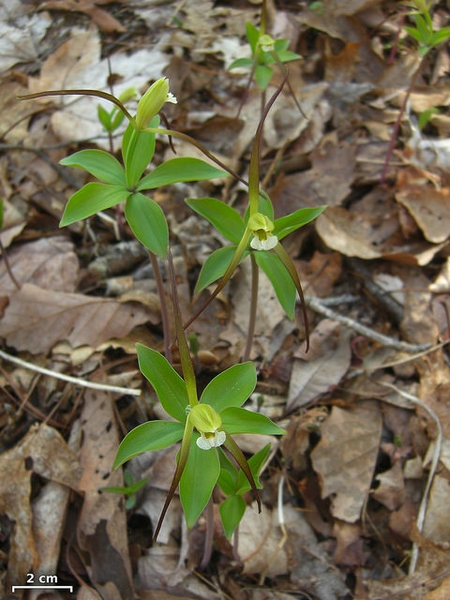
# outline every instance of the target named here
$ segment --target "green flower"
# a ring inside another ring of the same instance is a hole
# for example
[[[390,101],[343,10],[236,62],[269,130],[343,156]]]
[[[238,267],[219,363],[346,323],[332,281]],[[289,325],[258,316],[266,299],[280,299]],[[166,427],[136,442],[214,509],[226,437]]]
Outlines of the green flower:
[[[222,426],[222,420],[218,412],[211,406],[207,404],[198,404],[189,409],[189,414],[191,423],[200,434],[196,441],[197,446],[203,450],[207,450],[218,447],[224,444],[226,440],[226,433],[220,429]]]
[[[272,250],[278,245],[278,237],[272,234],[274,227],[273,222],[265,215],[261,213],[255,213],[248,219],[248,228],[253,232],[254,236],[250,243],[251,247],[256,250]]]

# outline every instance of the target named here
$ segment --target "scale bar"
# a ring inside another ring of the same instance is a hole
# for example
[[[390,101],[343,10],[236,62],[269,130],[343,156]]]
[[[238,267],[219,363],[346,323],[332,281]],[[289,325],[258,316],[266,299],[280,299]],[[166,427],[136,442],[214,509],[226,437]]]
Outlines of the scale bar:
[[[55,589],[66,589],[70,591],[71,592],[73,592],[73,586],[51,585],[17,585],[16,586],[12,586],[12,592],[13,594],[16,590],[23,589],[42,589],[46,590]]]

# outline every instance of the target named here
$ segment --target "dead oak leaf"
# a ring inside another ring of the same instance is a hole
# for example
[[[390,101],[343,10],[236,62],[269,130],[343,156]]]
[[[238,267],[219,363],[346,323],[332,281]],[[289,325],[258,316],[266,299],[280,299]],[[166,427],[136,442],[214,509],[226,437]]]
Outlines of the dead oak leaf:
[[[382,418],[377,403],[373,401],[367,401],[359,404],[351,409],[333,408],[329,418],[324,423],[321,430],[322,438],[311,454],[314,469],[319,476],[323,499],[331,496],[331,512],[337,518],[350,523],[356,522],[359,518],[369,492],[378,453],[382,426]]]
[[[78,294],[60,292],[44,289],[32,284],[26,284],[18,291],[10,295],[10,303],[0,324],[0,337],[4,337],[8,344],[20,351],[26,350],[34,354],[48,352],[57,341],[68,340],[73,347],[88,345],[95,347],[114,338],[122,338],[136,326],[149,320],[147,310],[140,306],[123,304],[116,300],[112,300]]]
[[[45,10],[51,9],[60,10],[64,10],[72,12],[80,12],[89,15],[97,26],[103,31],[107,33],[118,32],[122,33],[126,31],[126,28],[108,12],[98,7],[97,4],[104,4],[107,2],[93,2],[90,0],[50,0],[40,5],[40,9]]]

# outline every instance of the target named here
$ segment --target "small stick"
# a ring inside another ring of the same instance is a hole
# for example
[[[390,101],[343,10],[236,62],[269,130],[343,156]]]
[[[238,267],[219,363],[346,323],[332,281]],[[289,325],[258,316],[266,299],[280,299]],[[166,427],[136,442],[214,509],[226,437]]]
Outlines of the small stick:
[[[1,350],[0,351],[0,358],[32,371],[36,372],[83,387],[126,395],[140,396],[142,391],[135,389],[96,383],[83,379],[70,376],[38,366],[11,355]]]

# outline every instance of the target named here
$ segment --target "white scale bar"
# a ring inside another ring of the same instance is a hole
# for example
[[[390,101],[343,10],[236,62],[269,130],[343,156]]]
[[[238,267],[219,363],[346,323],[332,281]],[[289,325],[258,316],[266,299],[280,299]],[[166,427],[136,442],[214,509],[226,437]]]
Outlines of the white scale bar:
[[[52,589],[67,589],[71,592],[73,592],[73,586],[69,586],[49,585],[28,585],[30,586],[23,585],[25,586],[15,585],[17,586],[12,586],[12,594],[13,592],[14,594],[15,590],[23,589],[43,589],[47,590]]]

